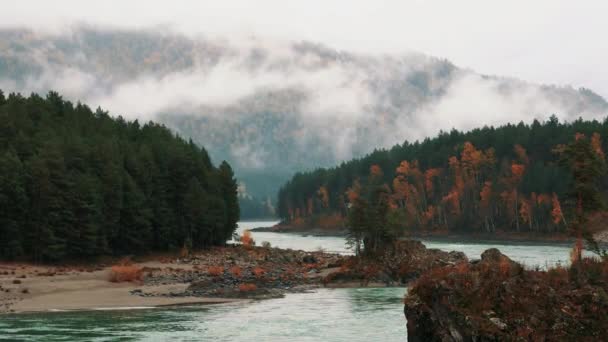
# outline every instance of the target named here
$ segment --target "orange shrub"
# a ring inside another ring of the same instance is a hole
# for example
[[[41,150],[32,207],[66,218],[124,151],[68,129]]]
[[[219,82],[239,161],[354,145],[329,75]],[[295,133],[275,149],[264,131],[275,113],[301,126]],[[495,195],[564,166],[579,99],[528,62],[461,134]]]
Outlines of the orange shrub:
[[[253,269],[253,273],[257,279],[263,276],[265,272],[265,270],[259,267],[257,267]]]
[[[253,239],[249,230],[245,230],[241,238],[241,243],[245,246],[251,246],[253,243]]]
[[[230,272],[236,277],[238,278],[241,277],[242,273],[241,267],[235,266],[231,268],[230,267]]]
[[[143,272],[141,268],[133,265],[116,265],[111,267],[109,281],[112,282],[124,282],[141,281],[143,277]]]
[[[224,268],[220,266],[212,266],[208,267],[208,275],[213,276],[219,276],[223,274]]]
[[[239,284],[239,291],[244,292],[248,292],[257,290],[257,286],[255,284],[249,283]]]

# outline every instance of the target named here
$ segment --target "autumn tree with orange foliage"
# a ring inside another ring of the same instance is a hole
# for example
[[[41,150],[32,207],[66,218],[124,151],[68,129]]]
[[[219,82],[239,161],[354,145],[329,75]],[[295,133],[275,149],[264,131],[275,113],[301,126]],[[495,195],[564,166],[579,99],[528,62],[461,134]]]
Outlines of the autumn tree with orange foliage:
[[[425,189],[427,193],[428,196],[432,197],[435,189],[434,181],[440,174],[440,169],[436,168],[432,168],[425,171]]]
[[[591,144],[593,151],[597,154],[600,159],[605,160],[605,155],[602,148],[602,144],[601,137],[596,131],[592,136],[591,140]]]
[[[567,224],[562,211],[561,209],[561,205],[556,194],[554,192],[551,199],[552,207],[551,215],[553,220],[553,221],[556,225],[560,223],[560,221],[564,223],[565,225]]]
[[[321,186],[317,192],[318,195],[322,204],[323,208],[328,208],[329,206],[329,194],[325,186]]]
[[[510,166],[510,175],[502,179],[502,182],[505,189],[501,194],[502,199],[508,209],[507,214],[515,224],[516,231],[520,232],[520,220],[521,216],[519,212],[520,208],[520,195],[519,188],[526,168],[524,164],[519,164],[513,161]]]
[[[526,200],[527,199],[522,199],[521,201],[519,213],[523,223],[528,224],[530,228],[531,231],[532,229],[532,223],[533,225],[532,216],[532,210],[530,201]]]
[[[572,140],[572,125],[560,124],[556,117],[544,123],[535,123],[534,127],[521,124],[495,128],[485,128],[466,133],[458,132],[442,133],[437,137],[417,143],[406,143],[385,151],[377,151],[366,157],[350,161],[331,169],[324,169],[298,175],[280,192],[279,211],[287,223],[302,222],[317,226],[322,218],[331,218],[331,226],[351,228],[353,232],[362,232],[373,227],[379,212],[387,214],[380,219],[381,230],[390,234],[459,232],[463,233],[480,232],[491,234],[515,232],[541,234],[558,234],[560,239],[568,229],[572,229],[576,212],[576,199],[567,192],[572,182],[573,174],[568,166],[559,162],[557,156],[566,153]],[[578,122],[577,127],[588,127],[574,138],[575,142],[586,142],[598,160],[605,160],[605,146],[598,132],[608,131],[608,122]],[[604,197],[608,192],[608,178],[603,177],[597,187]],[[355,240],[363,247],[363,232]],[[312,205],[306,205],[309,198],[313,199]],[[379,211],[371,208],[384,208]]]
[[[469,142],[465,142],[461,156],[460,160],[465,177],[471,180],[478,181],[479,174],[479,170],[482,162],[482,152],[476,149],[473,144]]]

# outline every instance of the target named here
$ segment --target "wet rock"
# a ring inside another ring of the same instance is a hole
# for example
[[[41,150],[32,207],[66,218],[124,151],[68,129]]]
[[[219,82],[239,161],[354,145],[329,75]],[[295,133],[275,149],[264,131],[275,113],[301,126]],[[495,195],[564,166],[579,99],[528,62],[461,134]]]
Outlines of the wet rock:
[[[500,320],[500,318],[495,317],[491,317],[489,320],[496,326],[500,329],[503,330],[504,330],[507,328],[507,324],[506,324]]]
[[[315,255],[306,254],[302,259],[302,262],[306,264],[313,264],[317,263],[317,259],[313,256]]]

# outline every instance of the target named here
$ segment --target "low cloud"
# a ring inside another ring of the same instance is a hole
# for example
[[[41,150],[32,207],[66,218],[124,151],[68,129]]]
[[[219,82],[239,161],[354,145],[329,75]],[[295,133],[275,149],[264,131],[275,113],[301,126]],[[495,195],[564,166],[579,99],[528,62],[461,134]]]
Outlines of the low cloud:
[[[517,80],[483,76],[452,66],[449,62],[414,54],[403,56],[367,56],[333,50],[320,45],[260,39],[237,39],[211,42],[181,37],[185,41],[176,52],[172,46],[154,48],[150,55],[140,56],[141,60],[128,60],[134,71],[128,78],[124,74],[122,50],[102,51],[73,34],[54,37],[42,46],[34,45],[24,52],[10,50],[0,57],[29,60],[30,73],[20,78],[0,76],[0,87],[9,91],[44,93],[52,88],[66,96],[132,119],[160,119],[175,124],[175,117],[205,118],[200,127],[210,133],[200,138],[205,145],[234,140],[227,146],[232,158],[242,160],[242,164],[255,169],[263,168],[269,158],[277,158],[269,151],[272,144],[292,144],[299,149],[292,153],[321,155],[330,163],[351,158],[378,148],[431,136],[441,130],[462,129],[547,118],[553,113],[564,120],[579,116],[597,117],[605,114],[606,103],[592,101],[571,88],[547,88]],[[110,32],[104,38],[116,45],[130,32]],[[247,118],[260,117],[270,112],[278,124],[263,121],[250,123]],[[172,53],[186,60],[183,65],[171,64]],[[61,50],[61,41],[73,47],[69,52]],[[138,50],[129,50],[126,56],[137,56]],[[164,64],[149,62],[166,57]],[[217,136],[238,132],[238,136]],[[133,47],[114,45],[116,49]],[[44,41],[46,37],[38,37],[36,41]],[[96,53],[107,56],[103,60]]]

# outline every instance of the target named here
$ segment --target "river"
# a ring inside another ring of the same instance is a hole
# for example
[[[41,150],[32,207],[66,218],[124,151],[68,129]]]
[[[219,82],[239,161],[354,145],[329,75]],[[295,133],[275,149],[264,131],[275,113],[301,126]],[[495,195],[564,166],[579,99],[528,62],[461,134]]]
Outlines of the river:
[[[223,304],[214,306],[112,311],[70,312],[0,316],[0,340],[57,341],[91,340],[96,341],[328,341],[406,341],[406,330],[402,301],[406,288],[362,288],[358,289],[319,289],[309,293],[288,294],[283,298],[258,301],[250,303]],[[564,245],[535,244],[477,243],[434,241],[422,241],[430,248],[462,251],[470,258],[477,258],[487,248],[496,247],[511,258],[527,265],[544,267],[558,263],[567,264],[570,248]],[[266,240],[275,247],[309,250],[323,249],[328,252],[349,254],[343,238],[307,236],[266,232],[253,232],[252,236],[258,244]],[[276,222],[240,222],[239,230],[270,226]]]

